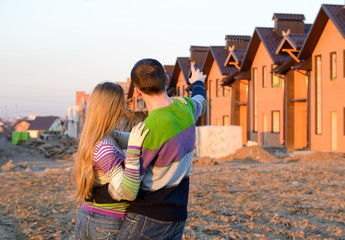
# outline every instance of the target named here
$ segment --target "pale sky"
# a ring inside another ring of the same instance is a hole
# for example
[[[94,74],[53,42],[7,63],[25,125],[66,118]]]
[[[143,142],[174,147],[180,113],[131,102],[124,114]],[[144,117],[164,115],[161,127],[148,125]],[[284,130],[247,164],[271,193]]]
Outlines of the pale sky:
[[[42,116],[53,115],[63,116],[67,114],[67,107],[75,104],[75,91],[85,91],[90,93],[96,84],[103,81],[126,81],[135,62],[142,58],[156,58],[163,64],[174,65],[177,57],[188,57],[190,45],[206,46],[225,45],[225,35],[252,35],[255,27],[273,27],[272,13],[301,13],[305,15],[305,23],[313,23],[322,3],[335,4],[344,4],[344,0],[290,0],[286,1],[272,0],[251,1],[215,0],[211,1],[181,0],[166,1],[152,0],[130,0],[126,1],[106,0],[0,0],[0,117],[5,117],[5,110],[8,117],[14,117],[16,108],[18,117],[36,113]]]

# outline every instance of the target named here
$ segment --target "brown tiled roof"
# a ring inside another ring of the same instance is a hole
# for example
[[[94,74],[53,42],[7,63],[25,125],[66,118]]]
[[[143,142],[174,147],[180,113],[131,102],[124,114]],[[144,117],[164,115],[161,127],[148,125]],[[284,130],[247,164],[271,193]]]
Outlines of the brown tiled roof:
[[[14,127],[18,124],[22,122],[26,122],[30,124],[31,124],[33,120],[21,119],[19,120],[18,120],[13,124],[13,128]],[[1,126],[1,122],[0,120],[0,124]]]
[[[305,24],[305,34],[308,34],[312,26],[312,24]]]
[[[33,120],[31,124],[27,130],[47,130],[51,127],[54,122],[58,117],[56,116],[48,116],[44,117],[37,117]]]
[[[294,44],[294,45],[297,49],[301,49],[301,47],[302,47],[305,40],[307,36],[307,34],[289,34],[289,36]]]
[[[310,30],[306,39],[298,56],[301,60],[309,58],[314,50],[315,47],[325,27],[329,18],[333,22],[343,37],[345,38],[345,10],[343,5],[335,5],[323,4],[321,7],[319,12],[315,20],[311,29]]]
[[[212,55],[217,64],[218,67],[222,75],[226,75],[231,74],[235,71],[236,71],[236,67],[232,66],[224,66],[224,63],[227,57],[229,52],[225,47],[226,46],[211,46],[210,48],[210,52]]]
[[[166,73],[172,72],[174,67],[174,65],[164,65],[164,70],[165,68]]]
[[[244,57],[246,52],[246,49],[235,49],[232,51],[230,51],[226,59],[224,64],[225,66],[230,64],[229,63],[230,59],[233,57],[236,62],[236,63],[240,65],[243,60]]]
[[[191,46],[190,49],[191,50],[201,51],[205,51],[205,53],[208,49],[208,47],[202,46]]]
[[[240,71],[247,71],[251,66],[253,60],[255,56],[260,43],[261,42],[262,42],[270,56],[272,60],[275,64],[280,64],[288,60],[289,59],[289,55],[288,54],[284,54],[276,55],[276,50],[280,43],[283,37],[278,36],[274,31],[274,28],[270,28],[258,27],[255,30],[248,47],[243,60]]]
[[[291,21],[304,21],[305,19],[304,14],[294,14],[278,13],[274,13],[272,20],[276,20]]]
[[[279,37],[274,31],[274,28],[257,28],[257,32],[262,42],[266,48],[270,56],[275,64],[277,64],[285,62],[289,57],[287,54],[283,54],[277,55],[276,56],[275,51],[280,42],[282,38],[283,37]]]
[[[182,71],[184,77],[186,82],[189,83],[189,79],[190,65],[190,61],[188,57],[178,57],[176,60],[176,61],[172,74],[171,80],[168,87],[168,92],[172,90],[169,89],[176,87],[177,82],[180,71]]]
[[[251,37],[252,36],[242,35],[226,35],[225,38],[225,40],[240,41],[250,41]]]
[[[176,59],[178,60],[177,61],[183,74],[185,78],[186,82],[188,82],[188,77],[190,70],[190,62],[188,57],[180,57]]]
[[[169,80],[169,84],[171,80],[174,67],[174,65],[164,65],[164,69],[165,69],[167,76],[168,74]]]
[[[276,54],[280,54],[283,48],[291,48],[295,50],[300,50],[307,36],[307,34],[289,34],[285,36],[284,36],[281,41],[276,50]]]
[[[333,5],[323,4],[322,7],[328,16],[336,26],[343,36],[345,39],[345,10],[344,5]]]

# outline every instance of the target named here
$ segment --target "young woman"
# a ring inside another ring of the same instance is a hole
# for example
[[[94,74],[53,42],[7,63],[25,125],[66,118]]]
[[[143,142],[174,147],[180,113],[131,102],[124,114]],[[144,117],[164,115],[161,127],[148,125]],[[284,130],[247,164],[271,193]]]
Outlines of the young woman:
[[[142,134],[145,125],[140,123],[132,129],[131,134],[114,131],[115,126],[119,120],[122,114],[124,105],[124,94],[120,85],[109,82],[104,82],[96,86],[93,91],[87,108],[85,124],[82,132],[76,158],[74,172],[74,176],[77,188],[76,199],[83,200],[77,219],[75,227],[75,239],[115,239],[125,217],[128,204],[127,200],[132,201],[136,198],[140,182],[140,165],[139,161],[140,155],[140,150],[143,141],[148,132],[148,129]],[[128,144],[126,156],[122,153],[121,148],[127,146],[127,139]]]

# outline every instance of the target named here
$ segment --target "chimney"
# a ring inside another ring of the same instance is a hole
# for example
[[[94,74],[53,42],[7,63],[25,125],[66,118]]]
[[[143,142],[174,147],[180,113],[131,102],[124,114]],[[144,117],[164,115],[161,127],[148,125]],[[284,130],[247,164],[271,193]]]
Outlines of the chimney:
[[[290,33],[304,34],[305,32],[305,26],[304,22],[305,18],[303,14],[290,14],[274,13],[272,20],[276,21],[275,22],[275,25],[274,30],[277,35],[281,37],[283,31],[287,31],[290,30]]]
[[[236,49],[246,49],[249,43],[251,38],[250,36],[242,35],[226,35],[225,39],[226,43],[226,49],[229,49],[229,47],[235,46]]]
[[[190,49],[190,59],[189,57],[190,62],[195,62],[195,64],[201,64],[203,63],[207,53],[208,49],[208,47],[198,46],[191,46]]]

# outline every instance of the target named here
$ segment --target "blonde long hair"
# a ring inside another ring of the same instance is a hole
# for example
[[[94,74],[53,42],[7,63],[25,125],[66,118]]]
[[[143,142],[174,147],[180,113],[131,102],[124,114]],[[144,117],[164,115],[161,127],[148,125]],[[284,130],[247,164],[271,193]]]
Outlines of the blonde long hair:
[[[122,115],[124,104],[124,93],[122,88],[120,85],[109,82],[105,82],[97,85],[93,90],[90,101],[87,106],[85,122],[81,135],[76,158],[74,168],[74,175],[77,191],[74,197],[78,200],[83,200],[91,196],[91,191],[95,176],[94,177],[93,162],[93,154],[96,144],[104,137],[109,135],[112,131]]]

